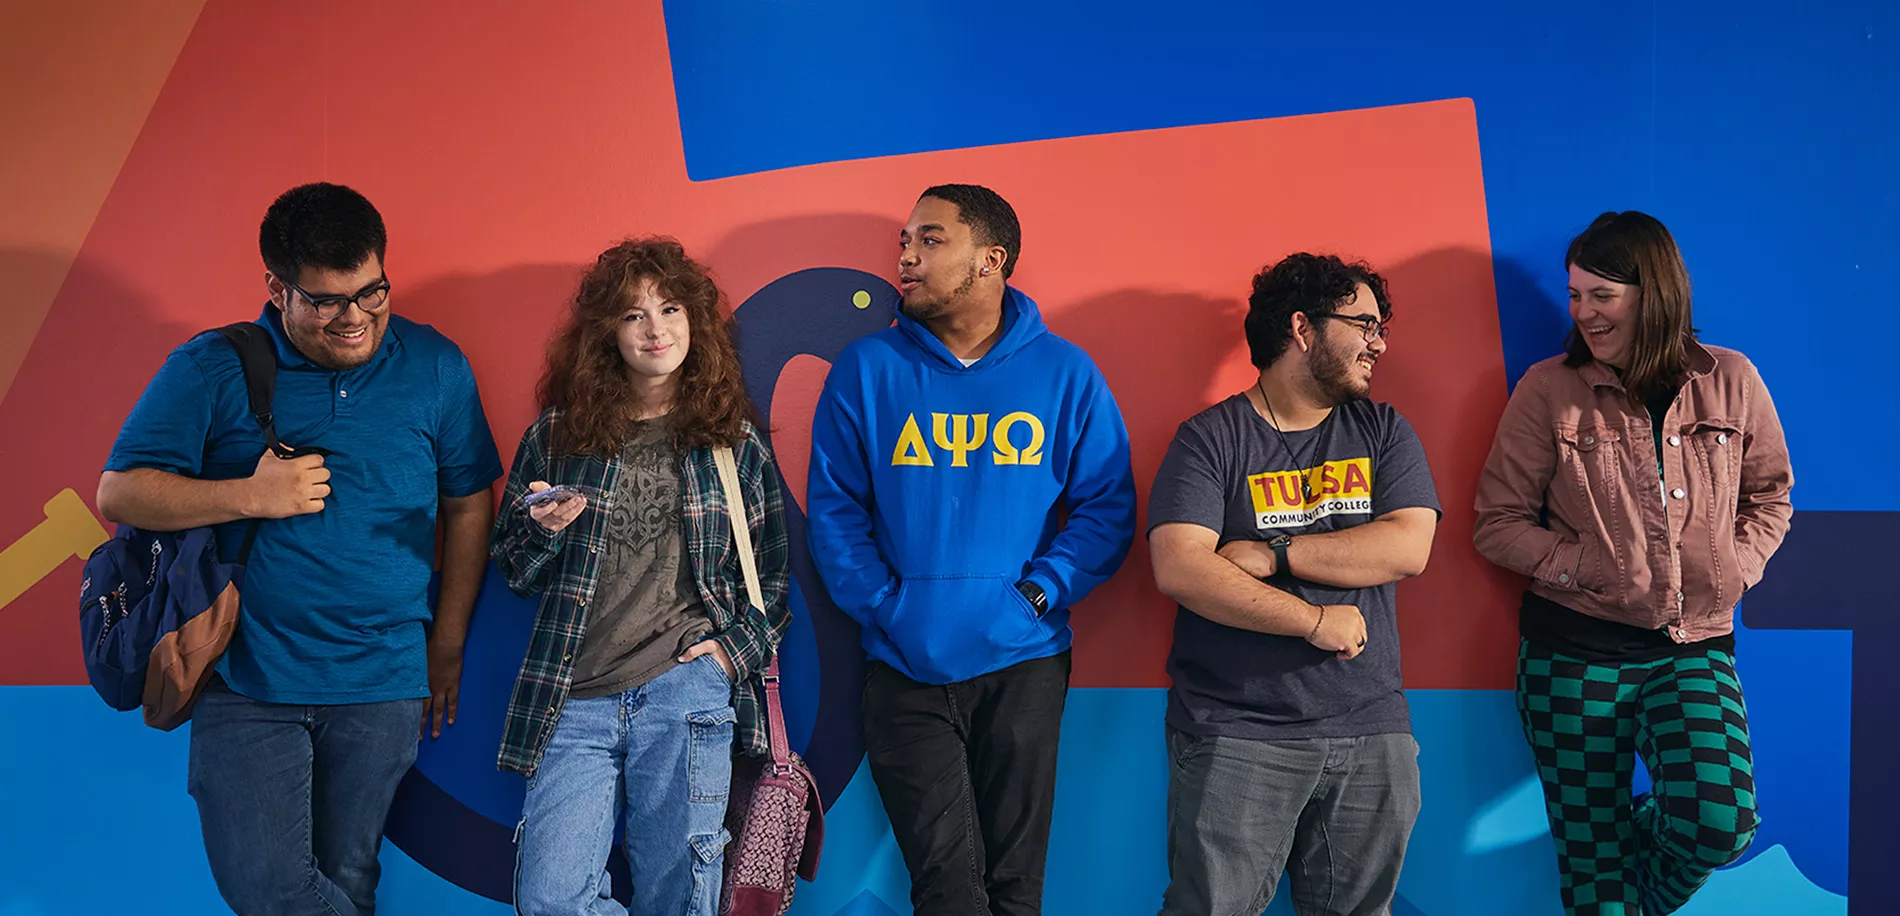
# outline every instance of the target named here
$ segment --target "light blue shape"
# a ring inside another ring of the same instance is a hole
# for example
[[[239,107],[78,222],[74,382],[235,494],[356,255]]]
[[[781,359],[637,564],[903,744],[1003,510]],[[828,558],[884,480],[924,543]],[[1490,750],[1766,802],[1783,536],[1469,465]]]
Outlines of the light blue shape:
[[[1408,690],[1415,735],[1419,742],[1424,805],[1410,841],[1400,891],[1419,911],[1436,916],[1560,916],[1555,855],[1542,809],[1540,788],[1526,792],[1527,782],[1535,788],[1534,764],[1519,727],[1514,698],[1509,691]],[[1483,830],[1489,842],[1473,846],[1482,812],[1492,813]]]
[[[204,859],[195,807],[185,791],[187,732],[153,732],[132,715],[111,712],[85,687],[0,687],[0,731],[19,746],[50,749],[48,753],[0,755],[0,777],[10,829],[0,839],[0,916],[88,916],[100,912],[196,914],[224,911]],[[1425,801],[1400,888],[1409,912],[1438,916],[1555,916],[1558,912],[1554,850],[1541,825],[1541,804],[1508,691],[1411,691]],[[1072,689],[1065,719],[1046,899],[1049,916],[1152,913],[1166,884],[1165,809],[1167,770],[1162,721],[1166,692],[1158,689]],[[908,914],[908,878],[867,768],[861,767],[827,816],[827,840],[819,882],[801,885],[792,912],[801,916]],[[1688,916],[1845,914],[1845,899],[1803,878],[1784,847],[1774,845],[1738,867],[1719,872],[1685,912]],[[380,913],[500,916],[509,908],[455,887],[386,843]],[[1284,893],[1268,912],[1286,913]],[[102,880],[98,862],[112,861]]]
[[[1481,807],[1471,819],[1464,848],[1467,855],[1474,855],[1533,841],[1549,833],[1549,825],[1545,807],[1541,780],[1533,773],[1520,781],[1516,787]]]
[[[1427,804],[1414,833],[1401,891],[1410,912],[1469,916],[1553,916],[1558,913],[1554,858],[1527,750],[1518,731],[1511,694],[1497,691],[1412,691],[1411,698]],[[1150,913],[1157,910],[1167,883],[1165,806],[1168,771],[1163,725],[1167,692],[1157,689],[1075,689],[1070,692],[1064,719],[1056,811],[1046,878],[1045,912],[1053,916]],[[908,912],[908,880],[867,767],[862,765],[828,816],[825,858],[818,883],[802,885],[791,912],[797,916],[839,916],[868,907],[867,894],[899,913]],[[1478,811],[1488,806],[1499,813],[1512,839],[1476,852],[1465,849]],[[1291,913],[1284,881],[1268,916]]]
[[[817,882],[799,884],[789,916],[835,916],[858,903],[858,898],[868,894],[899,912],[909,912],[909,879],[880,799],[866,764],[861,765],[826,815],[826,836]],[[860,912],[875,912],[874,907]]]
[[[1065,710],[1055,812],[1044,897],[1050,912],[1066,914],[1152,913],[1158,910],[1167,884],[1166,847],[1166,793],[1169,771],[1164,732],[1165,689],[1071,689]]]
[[[9,750],[0,756],[0,876],[0,912],[12,916],[96,916],[101,913],[139,913],[145,916],[191,916],[226,911],[208,869],[195,805],[185,789],[189,726],[167,733],[144,726],[138,713],[119,713],[104,705],[89,686],[0,687],[0,732]]]
[[[1677,912],[1677,916],[1847,916],[1848,898],[1824,890],[1806,879],[1795,865],[1784,847],[1776,844],[1741,865],[1716,872],[1702,890]]]

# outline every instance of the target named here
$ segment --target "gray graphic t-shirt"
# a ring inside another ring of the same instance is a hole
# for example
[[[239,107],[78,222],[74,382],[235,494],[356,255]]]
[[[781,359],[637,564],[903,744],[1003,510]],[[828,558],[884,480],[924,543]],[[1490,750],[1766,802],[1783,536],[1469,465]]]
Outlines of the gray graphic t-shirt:
[[[649,422],[623,450],[621,475],[607,506],[606,544],[581,650],[575,661],[571,695],[577,698],[610,696],[643,685],[675,666],[678,655],[712,630],[684,552],[684,526],[678,455],[669,440],[671,430],[665,423]]]
[[[1150,492],[1149,527],[1185,521],[1220,533],[1220,543],[1342,530],[1406,507],[1440,508],[1423,447],[1409,423],[1389,405],[1361,399],[1341,406],[1314,429],[1286,433],[1284,441],[1243,395],[1235,395],[1181,424]],[[1402,684],[1394,584],[1358,589],[1342,589],[1278,575],[1267,582],[1312,603],[1356,605],[1369,629],[1365,652],[1344,661],[1296,636],[1270,635],[1224,626],[1180,606],[1167,669],[1172,678],[1167,723],[1187,733],[1261,739],[1352,737],[1411,731]],[[1304,497],[1301,476],[1310,483],[1311,499]]]

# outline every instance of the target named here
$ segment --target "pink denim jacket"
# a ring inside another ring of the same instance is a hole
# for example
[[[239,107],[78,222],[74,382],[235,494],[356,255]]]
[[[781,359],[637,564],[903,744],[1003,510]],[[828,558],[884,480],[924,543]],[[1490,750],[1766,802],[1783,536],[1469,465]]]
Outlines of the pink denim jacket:
[[[1596,361],[1572,369],[1561,355],[1538,363],[1525,374],[1508,402],[1477,488],[1474,542],[1479,553],[1500,566],[1530,576],[1533,593],[1591,616],[1645,629],[1664,629],[1679,644],[1731,633],[1734,609],[1743,592],[1757,582],[1790,526],[1792,470],[1781,426],[1767,390],[1754,365],[1736,351],[1691,344],[1689,378],[1666,415],[1660,479],[1650,417],[1642,406],[1631,406],[1616,372]]]

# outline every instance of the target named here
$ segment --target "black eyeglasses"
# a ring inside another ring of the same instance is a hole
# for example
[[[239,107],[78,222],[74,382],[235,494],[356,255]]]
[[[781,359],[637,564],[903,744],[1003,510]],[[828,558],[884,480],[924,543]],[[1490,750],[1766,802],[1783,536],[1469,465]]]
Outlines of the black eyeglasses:
[[[1391,319],[1380,319],[1375,317],[1333,314],[1309,315],[1310,319],[1334,319],[1349,323],[1357,327],[1365,341],[1369,343],[1376,339],[1384,340],[1389,337]]]
[[[375,313],[387,306],[391,286],[386,275],[353,295],[314,296],[293,282],[279,278],[288,288],[304,298],[310,305],[320,320],[328,321],[343,313],[351,305],[355,305],[367,313]]]

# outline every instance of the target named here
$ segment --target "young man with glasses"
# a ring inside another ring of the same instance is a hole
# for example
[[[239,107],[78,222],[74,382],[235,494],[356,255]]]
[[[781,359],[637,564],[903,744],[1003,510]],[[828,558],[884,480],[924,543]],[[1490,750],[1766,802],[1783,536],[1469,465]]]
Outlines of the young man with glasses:
[[[115,443],[100,484],[97,505],[109,520],[158,531],[217,525],[222,552],[234,557],[252,519],[262,519],[245,573],[238,630],[193,710],[187,785],[198,805],[211,871],[226,902],[239,914],[372,912],[383,823],[398,783],[416,757],[418,725],[435,733],[455,716],[464,638],[487,555],[493,483],[503,473],[468,361],[454,344],[432,328],[391,315],[384,223],[368,199],[338,184],[309,184],[287,191],[268,210],[259,235],[269,301],[258,320],[273,340],[279,365],[272,408],[276,433],[286,445],[323,450],[282,459],[269,450],[251,410],[237,352],[217,334],[202,334],[173,351],[135,406]],[[441,596],[432,611],[428,594],[438,529],[441,534]]]
[[[1185,421],[1176,433],[1150,496],[1149,539],[1156,584],[1179,604],[1168,670],[1173,680],[1166,717],[1171,762],[1168,809],[1171,883],[1163,899],[1162,914],[1257,913],[1267,906],[1283,871],[1290,874],[1296,910],[1303,916],[1388,913],[1421,797],[1416,752],[1401,680],[1394,583],[1424,571],[1440,512],[1424,450],[1409,423],[1392,406],[1367,400],[1374,366],[1384,353],[1391,308],[1384,279],[1364,264],[1301,253],[1255,276],[1244,329],[1258,377],[1254,385]]]

